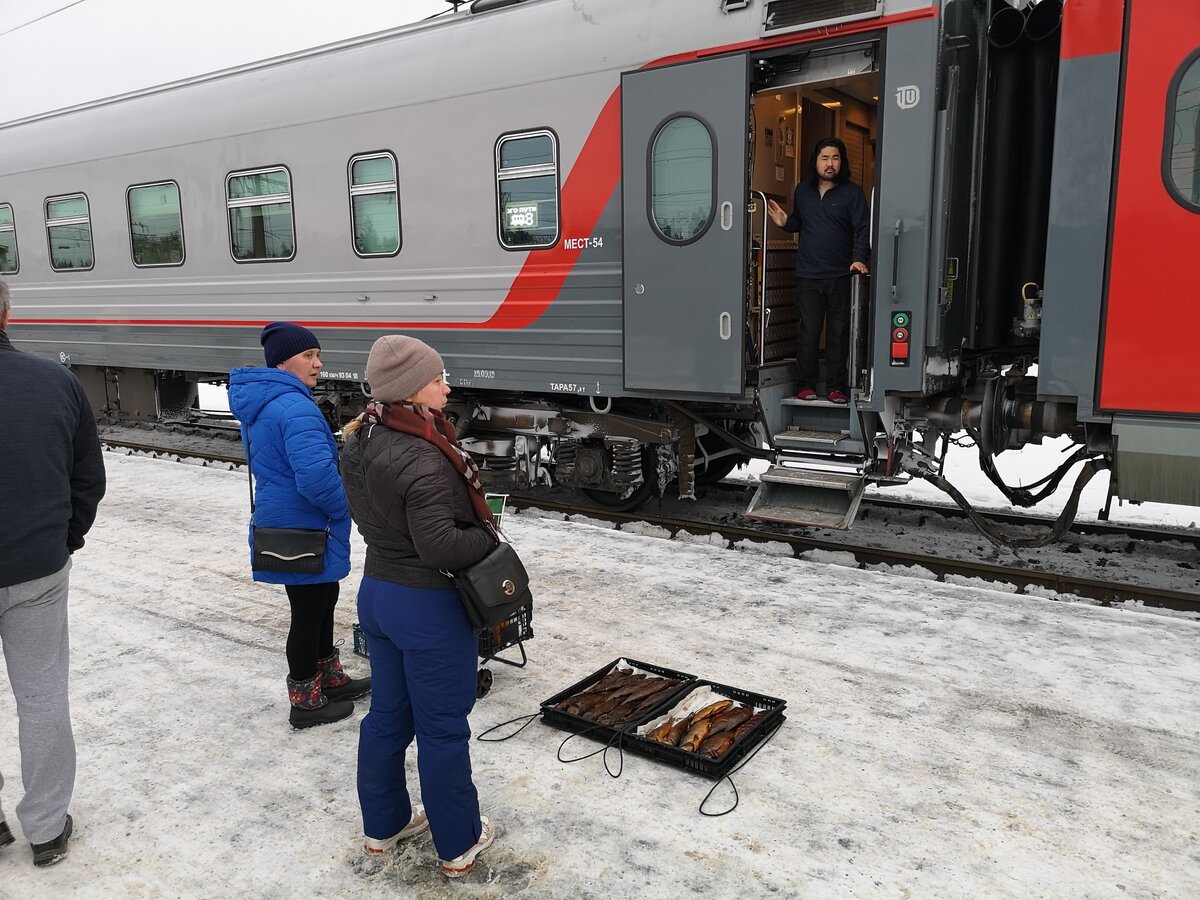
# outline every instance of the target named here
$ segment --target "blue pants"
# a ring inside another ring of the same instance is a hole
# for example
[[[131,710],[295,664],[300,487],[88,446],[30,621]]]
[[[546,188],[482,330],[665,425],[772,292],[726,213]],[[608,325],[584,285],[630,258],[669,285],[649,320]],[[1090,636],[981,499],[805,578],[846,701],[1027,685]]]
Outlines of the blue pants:
[[[416,588],[363,576],[358,595],[359,624],[367,640],[372,673],[371,707],[361,723],[358,762],[358,792],[366,837],[385,839],[398,833],[411,819],[412,807],[405,776],[405,752],[415,736],[418,747],[417,763],[422,797],[438,857],[447,861],[461,855],[480,839],[480,811],[470,765],[468,715],[475,702],[478,641],[468,621],[457,591]]]

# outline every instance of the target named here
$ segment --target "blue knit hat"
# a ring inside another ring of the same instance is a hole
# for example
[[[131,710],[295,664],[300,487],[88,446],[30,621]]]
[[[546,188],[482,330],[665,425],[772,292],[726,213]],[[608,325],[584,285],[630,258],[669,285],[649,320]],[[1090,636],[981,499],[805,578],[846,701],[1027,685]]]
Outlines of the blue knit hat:
[[[268,367],[274,367],[292,357],[309,349],[320,349],[320,343],[313,333],[302,326],[287,322],[272,322],[263,328],[260,337],[260,342],[264,349],[265,362]]]

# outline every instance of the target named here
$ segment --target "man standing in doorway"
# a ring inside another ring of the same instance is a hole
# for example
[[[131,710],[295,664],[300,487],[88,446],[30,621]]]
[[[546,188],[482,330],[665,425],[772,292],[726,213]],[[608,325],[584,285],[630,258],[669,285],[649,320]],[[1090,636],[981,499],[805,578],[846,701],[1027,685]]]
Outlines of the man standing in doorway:
[[[25,837],[31,844],[35,866],[50,866],[67,856],[73,824],[67,810],[73,793],[76,759],[68,699],[69,648],[67,607],[70,554],[82,547],[106,488],[105,473],[94,415],[80,384],[69,370],[57,363],[15,350],[6,332],[11,304],[8,287],[0,280],[0,523],[0,641],[19,720],[19,743],[24,796],[15,809]],[[15,840],[0,808],[0,851]]]
[[[795,270],[799,316],[797,359],[798,381],[797,399],[817,400],[819,342],[823,323],[826,331],[825,384],[830,402],[845,404],[850,400],[847,360],[849,350],[851,273],[868,274],[869,241],[867,204],[862,189],[851,181],[844,143],[838,138],[825,138],[815,144],[806,180],[796,185],[792,212],[789,216],[774,200],[768,199],[768,216],[782,230],[800,234]]]

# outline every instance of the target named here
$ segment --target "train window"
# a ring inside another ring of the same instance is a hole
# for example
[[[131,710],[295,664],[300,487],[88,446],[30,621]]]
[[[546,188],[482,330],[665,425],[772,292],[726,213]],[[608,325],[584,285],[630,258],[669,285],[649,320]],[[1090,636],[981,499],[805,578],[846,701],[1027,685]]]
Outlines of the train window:
[[[522,250],[554,246],[559,238],[557,147],[556,135],[548,130],[502,135],[496,146],[497,198],[499,218],[499,241],[505,249]]]
[[[698,119],[688,116],[679,116],[664,123],[654,136],[650,156],[650,218],[655,229],[666,242],[683,245],[698,239],[710,227],[713,217],[715,186],[714,143],[708,127]]]
[[[19,267],[15,223],[12,207],[10,204],[0,204],[0,273],[9,274],[18,272]]]
[[[1190,210],[1200,212],[1200,50],[1196,50],[1182,64],[1172,80],[1168,95],[1164,149],[1163,174],[1166,185],[1177,201]]]
[[[289,173],[283,166],[230,173],[226,180],[231,252],[235,261],[242,262],[290,260],[295,255],[295,236]]]
[[[349,186],[353,231],[353,248],[360,257],[380,256],[393,256],[400,251],[401,237],[395,157],[389,153],[375,153],[353,157],[349,164]]]
[[[46,199],[45,204],[45,216],[52,268],[56,271],[89,270],[94,266],[94,258],[88,199],[83,193]]]
[[[144,267],[181,265],[184,261],[184,246],[179,187],[174,181],[168,181],[130,187],[127,191],[127,202],[133,259],[135,266]]]

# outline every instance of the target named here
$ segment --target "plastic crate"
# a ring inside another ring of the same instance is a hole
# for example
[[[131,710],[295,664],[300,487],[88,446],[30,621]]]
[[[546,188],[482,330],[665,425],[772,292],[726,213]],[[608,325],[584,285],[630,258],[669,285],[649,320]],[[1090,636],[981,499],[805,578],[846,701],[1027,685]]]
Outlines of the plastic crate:
[[[566,730],[581,733],[606,743],[619,731],[624,732],[653,717],[674,703],[681,694],[689,691],[696,681],[695,675],[623,657],[617,659],[576,683],[541,703],[540,708],[544,722]],[[614,726],[600,724],[592,720],[554,708],[557,703],[584,690],[597,682],[615,668],[622,665],[626,667],[651,674],[681,680],[681,684],[647,711],[638,715],[633,721],[622,724],[619,729]]]
[[[740,738],[718,759],[712,760],[676,747],[653,741],[631,730],[622,737],[622,747],[632,752],[653,758],[671,765],[716,778],[725,776],[734,765],[752,750],[785,719],[783,711],[787,703],[780,699],[705,680],[699,680],[689,685],[687,690],[675,695],[671,703],[657,708],[654,714],[643,718],[642,725],[662,717],[695,690],[707,686],[716,694],[758,711],[769,710],[768,714],[748,732]]]
[[[358,656],[369,659],[369,654],[367,642],[358,622],[352,623],[353,651]]]

